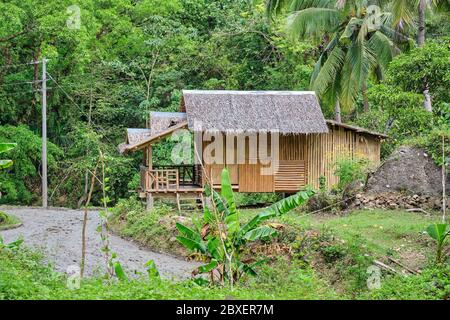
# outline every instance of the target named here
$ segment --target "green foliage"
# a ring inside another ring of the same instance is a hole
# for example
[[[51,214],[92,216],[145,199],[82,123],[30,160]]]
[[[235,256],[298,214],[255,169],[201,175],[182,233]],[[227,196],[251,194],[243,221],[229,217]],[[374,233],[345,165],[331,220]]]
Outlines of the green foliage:
[[[0,153],[8,152],[16,147],[16,144],[12,143],[0,143]],[[0,159],[0,169],[4,169],[10,167],[13,163],[13,161],[12,160],[8,160]]]
[[[399,87],[382,84],[371,87],[368,92],[370,104],[378,107],[360,115],[354,120],[355,124],[377,132],[385,133],[389,135],[388,143],[381,144],[381,157],[383,159],[389,156],[395,148],[403,144],[413,144],[423,147],[430,153],[437,164],[442,163],[442,148],[439,136],[443,135],[448,139],[450,113],[448,104],[445,103],[435,104],[433,113],[428,112],[422,108],[423,99],[422,95],[415,93],[402,91]]]
[[[436,263],[440,263],[444,261],[443,260],[442,253],[447,236],[449,236],[450,232],[450,231],[445,230],[447,229],[447,224],[445,223],[436,223],[429,226],[428,225],[427,231],[426,229],[428,235],[436,241]]]
[[[450,87],[450,51],[446,45],[430,42],[423,47],[414,49],[409,52],[396,57],[389,66],[389,72],[388,83],[397,85],[404,91],[418,93],[422,93],[424,89],[425,78],[430,88],[430,93],[435,101],[450,101],[450,96],[448,88]]]
[[[39,190],[40,182],[40,178],[39,174],[41,158],[41,140],[39,136],[35,134],[24,125],[18,126],[5,125],[0,127],[0,141],[5,142],[14,142],[18,144],[14,151],[7,153],[15,165],[8,170],[0,172],[0,190],[3,194],[0,203],[16,203],[29,204],[33,199],[33,193]],[[62,155],[62,150],[51,142],[48,142],[48,169],[51,174],[58,170],[57,161]]]
[[[369,78],[373,77],[379,80],[383,79],[385,69],[394,56],[400,52],[399,46],[394,40],[392,33],[388,32],[388,20],[384,18],[387,14],[383,12],[373,12],[369,10],[370,3],[363,1],[344,1],[337,4],[333,1],[267,1],[267,8],[268,14],[284,12],[280,8],[286,8],[289,14],[287,19],[289,31],[293,38],[311,38],[323,44],[324,48],[315,65],[310,82],[312,89],[316,91],[323,102],[334,106],[337,99],[347,110],[351,110],[359,94],[364,91]],[[380,23],[371,23],[374,19]]]
[[[420,275],[412,275],[406,277],[402,275],[388,276],[382,280],[380,289],[374,290],[362,296],[361,299],[373,299],[384,300],[388,299],[403,300],[425,300],[448,299],[450,295],[450,272],[449,268],[444,266],[440,268],[430,268],[423,270]]]
[[[276,193],[236,193],[234,194],[236,205],[239,207],[262,206],[266,205],[271,204],[281,199],[281,195]]]
[[[335,169],[334,174],[339,177],[339,182],[337,186],[339,190],[343,190],[352,183],[358,181],[365,183],[370,165],[369,161],[365,158],[355,157],[357,158],[343,158],[338,160],[334,165]]]
[[[2,211],[0,211],[0,230],[8,229],[10,227],[16,225],[20,223],[20,220],[16,217],[12,215],[9,215]]]
[[[214,282],[215,273],[219,275],[217,281],[222,284],[226,281],[232,285],[245,274],[256,275],[255,267],[262,262],[260,260],[251,264],[243,262],[240,257],[245,245],[249,242],[258,241],[267,241],[276,235],[277,231],[268,225],[262,225],[265,221],[284,214],[306,202],[314,192],[310,190],[301,191],[295,195],[279,201],[255,216],[245,224],[241,226],[239,218],[240,214],[236,207],[228,170],[224,167],[221,177],[221,194],[208,188],[207,193],[212,199],[214,205],[211,209],[205,208],[203,220],[204,226],[199,230],[193,230],[180,223],[175,224],[180,234],[176,239],[184,246],[190,250],[200,253],[208,263],[196,269],[194,273],[210,273],[212,282]]]
[[[340,299],[343,295],[337,295],[329,285],[318,277],[311,268],[303,268],[297,264],[292,265],[281,260],[274,267],[263,266],[259,277],[250,280],[246,286],[240,285],[232,289],[225,287],[207,287],[190,280],[176,282],[163,279],[155,281],[155,278],[147,277],[129,279],[128,281],[108,281],[103,278],[92,277],[83,279],[80,289],[72,290],[66,287],[67,278],[60,273],[55,272],[51,265],[45,264],[41,255],[25,248],[18,249],[14,254],[10,251],[2,249],[0,245],[0,300],[28,300],[33,299],[46,300],[50,299],[57,300],[76,299],[80,300],[117,299],[143,300],[154,299],[160,300],[167,299],[186,299],[203,300],[216,299],[223,300],[231,297],[237,299]]]

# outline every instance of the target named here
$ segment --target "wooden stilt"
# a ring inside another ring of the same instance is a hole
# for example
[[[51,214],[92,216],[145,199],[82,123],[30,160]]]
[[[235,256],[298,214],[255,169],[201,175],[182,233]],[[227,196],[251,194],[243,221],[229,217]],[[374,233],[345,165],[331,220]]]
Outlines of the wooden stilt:
[[[147,193],[146,196],[146,207],[147,211],[151,211],[153,209],[154,205],[153,197],[151,193]]]
[[[176,196],[178,211],[181,212],[180,196],[178,192],[177,191]]]
[[[203,210],[205,207],[205,200],[203,194],[204,193],[200,193],[200,196],[202,207]]]

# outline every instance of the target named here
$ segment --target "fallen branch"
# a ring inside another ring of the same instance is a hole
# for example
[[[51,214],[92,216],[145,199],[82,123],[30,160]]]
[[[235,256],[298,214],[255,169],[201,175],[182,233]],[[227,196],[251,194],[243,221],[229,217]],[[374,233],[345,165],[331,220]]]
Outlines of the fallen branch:
[[[413,274],[418,275],[422,272],[418,271],[417,271],[410,268],[406,266],[399,261],[391,257],[387,257],[388,260],[398,265],[407,271]]]
[[[320,209],[310,212],[309,212],[303,216],[314,214],[325,210],[333,207],[337,205],[338,204],[349,201],[355,198],[356,196],[357,195],[350,197],[334,203],[330,205]]]
[[[405,211],[412,212],[421,212],[426,214],[427,215],[431,215],[431,213],[421,208],[410,208],[412,209],[408,209]]]
[[[373,263],[378,266],[392,273],[397,274],[402,274],[399,272],[395,269],[389,266],[378,260],[374,260]]]

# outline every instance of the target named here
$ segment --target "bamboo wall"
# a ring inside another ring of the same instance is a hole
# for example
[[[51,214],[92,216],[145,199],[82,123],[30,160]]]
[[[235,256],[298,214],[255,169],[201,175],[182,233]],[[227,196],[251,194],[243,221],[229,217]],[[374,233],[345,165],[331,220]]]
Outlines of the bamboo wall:
[[[378,165],[380,161],[380,148],[381,144],[379,139],[373,136],[336,126],[330,126],[328,134],[312,134],[307,136],[306,143],[308,170],[308,184],[317,189],[319,186],[319,179],[322,175],[326,177],[328,188],[338,183],[338,179],[334,174],[335,169],[334,165],[339,159],[351,157],[351,158],[360,157],[366,158],[374,165]]]
[[[260,163],[250,163],[250,157],[246,141],[246,148],[245,163],[241,164],[232,163],[205,165],[205,169],[214,185],[220,184],[221,171],[225,166],[229,169],[232,183],[239,192],[295,192],[302,186],[309,184],[315,189],[319,188],[319,176],[325,176],[329,188],[338,183],[338,178],[333,174],[335,170],[334,165],[337,160],[350,157],[367,157],[372,164],[377,165],[380,160],[380,140],[374,136],[337,126],[329,125],[329,134],[291,135],[282,135],[279,139],[279,166],[274,176],[260,175],[260,169],[264,166]],[[224,162],[226,162],[226,154],[230,147],[224,143]],[[203,141],[203,150],[210,143]],[[235,160],[237,155],[235,146]]]

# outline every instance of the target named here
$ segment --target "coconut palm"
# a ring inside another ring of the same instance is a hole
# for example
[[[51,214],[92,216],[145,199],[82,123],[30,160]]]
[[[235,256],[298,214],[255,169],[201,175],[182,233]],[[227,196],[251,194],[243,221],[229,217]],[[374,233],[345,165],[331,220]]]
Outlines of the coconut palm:
[[[340,111],[341,107],[348,109],[352,108],[358,95],[362,94],[365,111],[369,108],[366,92],[368,78],[372,76],[378,80],[382,79],[386,66],[400,50],[393,40],[394,34],[390,28],[390,15],[384,13],[375,6],[370,6],[374,1],[360,0],[268,0],[266,7],[269,15],[280,13],[284,10],[288,11],[287,25],[289,34],[297,38],[311,38],[325,42],[325,47],[316,64],[310,82],[311,87],[322,100],[335,105],[336,120],[340,122]]]

